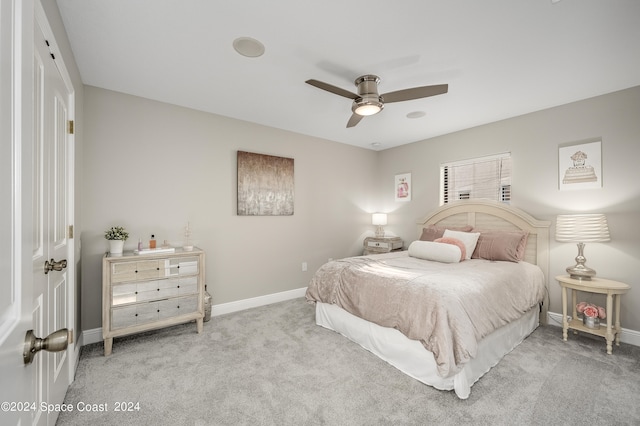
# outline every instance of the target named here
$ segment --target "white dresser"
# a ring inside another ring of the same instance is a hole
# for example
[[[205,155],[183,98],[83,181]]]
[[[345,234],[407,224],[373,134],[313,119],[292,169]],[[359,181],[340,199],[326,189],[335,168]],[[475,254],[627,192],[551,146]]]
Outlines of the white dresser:
[[[177,247],[173,253],[159,253],[139,255],[129,251],[120,256],[107,254],[103,257],[103,310],[102,314],[104,347],[104,356],[111,355],[114,337],[137,333],[195,320],[198,334],[202,332],[204,313],[204,288],[205,274],[204,265],[205,255],[203,251],[197,248],[187,252]]]

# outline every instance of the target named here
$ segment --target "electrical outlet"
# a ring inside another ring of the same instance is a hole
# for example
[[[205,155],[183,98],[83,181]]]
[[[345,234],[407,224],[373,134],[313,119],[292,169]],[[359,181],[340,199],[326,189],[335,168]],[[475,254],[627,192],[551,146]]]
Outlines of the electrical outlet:
[[[308,268],[307,263],[308,262],[302,262],[302,271],[305,272],[306,272]]]

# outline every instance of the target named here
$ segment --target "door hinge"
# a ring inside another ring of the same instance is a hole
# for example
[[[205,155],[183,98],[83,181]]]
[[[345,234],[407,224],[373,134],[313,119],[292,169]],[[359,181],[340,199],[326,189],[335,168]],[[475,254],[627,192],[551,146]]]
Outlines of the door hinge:
[[[73,239],[74,237],[74,227],[73,225],[69,225],[68,230],[68,237],[69,239]]]
[[[69,120],[68,123],[68,134],[74,134],[74,120]]]

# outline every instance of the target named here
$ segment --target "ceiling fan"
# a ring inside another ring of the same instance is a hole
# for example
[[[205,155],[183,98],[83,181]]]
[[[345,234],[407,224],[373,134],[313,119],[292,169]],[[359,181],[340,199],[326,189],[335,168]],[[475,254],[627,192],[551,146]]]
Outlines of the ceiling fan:
[[[357,94],[329,84],[313,79],[307,80],[306,83],[321,89],[353,100],[352,109],[353,113],[347,124],[347,128],[353,127],[359,123],[364,116],[373,115],[381,111],[386,103],[398,102],[428,97],[443,94],[448,92],[448,84],[434,85],[410,88],[387,93],[382,95],[378,95],[378,85],[380,81],[380,77],[373,75],[364,75],[359,77],[354,81],[357,88]]]

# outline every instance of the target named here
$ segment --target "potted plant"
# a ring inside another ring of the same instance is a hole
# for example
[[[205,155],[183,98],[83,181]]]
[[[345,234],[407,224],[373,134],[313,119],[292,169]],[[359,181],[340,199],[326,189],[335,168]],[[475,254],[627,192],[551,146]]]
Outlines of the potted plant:
[[[105,232],[105,238],[109,241],[110,247],[109,254],[122,254],[123,250],[124,242],[128,239],[129,235],[125,228],[120,226],[115,226],[117,227],[112,227]]]

